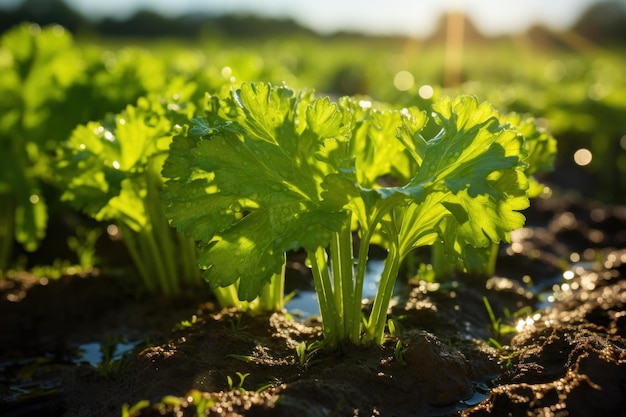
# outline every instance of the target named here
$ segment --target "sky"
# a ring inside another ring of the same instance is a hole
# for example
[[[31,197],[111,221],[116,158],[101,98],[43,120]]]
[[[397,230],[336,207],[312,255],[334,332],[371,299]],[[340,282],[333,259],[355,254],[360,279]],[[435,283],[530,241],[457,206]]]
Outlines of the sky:
[[[125,17],[140,9],[149,9],[173,16],[198,11],[212,13],[251,12],[262,16],[289,17],[322,33],[329,33],[340,30],[353,30],[378,34],[395,34],[421,36],[430,34],[438,22],[439,15],[445,10],[458,9],[464,10],[484,34],[493,35],[521,32],[533,24],[538,23],[557,29],[565,29],[576,21],[580,13],[599,0],[262,0],[64,0],[70,5],[88,17],[98,18],[104,16]],[[20,4],[21,0],[0,0],[0,5]]]

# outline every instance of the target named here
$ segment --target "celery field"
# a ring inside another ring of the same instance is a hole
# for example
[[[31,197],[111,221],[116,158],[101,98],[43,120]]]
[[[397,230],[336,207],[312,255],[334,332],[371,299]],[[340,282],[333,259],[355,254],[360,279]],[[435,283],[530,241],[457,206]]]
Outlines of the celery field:
[[[60,26],[24,22],[0,35],[0,415],[97,416],[213,415],[244,416],[548,416],[620,415],[626,412],[626,279],[626,50],[621,44],[605,45],[572,34],[538,29],[514,36],[422,39],[300,33],[234,38],[210,32],[193,39],[99,37]]]

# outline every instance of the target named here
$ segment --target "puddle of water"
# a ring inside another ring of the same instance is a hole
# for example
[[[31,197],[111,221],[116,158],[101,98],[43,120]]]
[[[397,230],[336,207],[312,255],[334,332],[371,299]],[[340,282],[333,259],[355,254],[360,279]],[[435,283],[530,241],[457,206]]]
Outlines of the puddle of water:
[[[46,396],[55,393],[60,386],[61,382],[58,374],[59,368],[65,366],[56,362],[50,357],[43,356],[41,357],[27,358],[14,361],[8,361],[0,363],[0,385],[8,388],[3,394],[2,400],[8,403],[27,401],[33,399]]]
[[[480,391],[475,390],[470,398],[465,400],[461,401],[462,406],[461,409],[465,409],[465,408],[474,406],[480,403],[489,397],[489,392],[485,393]]]
[[[287,311],[294,317],[305,319],[312,317],[319,314],[319,309],[317,295],[314,291],[308,290],[299,290],[287,304],[286,307]]]
[[[288,312],[294,316],[304,320],[320,314],[317,296],[316,292],[311,290],[302,290],[297,292],[295,296],[287,303],[286,308]],[[364,279],[363,292],[362,296],[364,301],[371,300],[375,297],[379,284],[381,275],[384,268],[384,260],[373,259],[368,261],[366,272]],[[398,282],[396,282],[396,289],[399,287]]]
[[[116,344],[112,350],[110,346],[106,346],[100,342],[90,342],[79,345],[78,349],[79,353],[75,358],[71,358],[72,362],[78,364],[87,362],[94,367],[98,367],[105,359],[104,351],[108,349],[112,353],[110,358],[105,358],[110,362],[120,360],[125,353],[129,352],[141,343],[141,341],[136,341],[132,342],[111,342]]]
[[[539,299],[534,308],[541,310],[551,307],[555,302],[560,300],[569,295],[574,291],[587,285],[585,281],[588,280],[587,274],[597,272],[596,263],[592,262],[575,262],[570,264],[568,269],[561,274],[555,276],[551,279],[545,280],[539,285],[535,285],[528,289]]]
[[[69,372],[78,365],[86,363],[97,369],[105,361],[112,363],[121,359],[123,355],[138,346],[142,341],[125,342],[112,342],[108,347],[99,342],[90,342],[79,345],[75,356],[58,358],[51,354],[38,357],[24,358],[13,361],[0,362],[0,387],[7,387],[2,394],[2,400],[9,404],[15,404],[21,410],[22,405],[27,408],[38,404],[30,404],[41,399],[45,404],[45,399],[57,392],[61,386],[64,373]],[[111,353],[109,358],[105,358],[104,352],[108,349]]]

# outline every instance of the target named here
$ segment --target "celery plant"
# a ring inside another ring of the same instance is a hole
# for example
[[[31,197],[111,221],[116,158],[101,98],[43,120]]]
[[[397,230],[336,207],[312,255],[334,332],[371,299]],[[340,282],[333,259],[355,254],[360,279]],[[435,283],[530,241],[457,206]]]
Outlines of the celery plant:
[[[114,221],[121,231],[125,243],[146,289],[152,292],[177,293],[181,291],[181,283],[192,286],[197,280],[197,272],[194,266],[195,243],[176,233],[170,228],[164,215],[160,198],[162,185],[160,173],[161,165],[171,137],[171,125],[165,114],[164,106],[156,99],[141,98],[135,106],[129,106],[119,114],[109,116],[101,122],[92,122],[77,127],[67,142],[64,157],[59,161],[58,171],[66,185],[61,198],[100,221]]]
[[[63,139],[62,135],[72,128],[67,125],[76,119],[69,117],[59,117],[50,110],[61,102],[70,88],[77,83],[80,76],[81,61],[72,45],[71,36],[61,27],[51,27],[43,29],[36,25],[21,25],[3,34],[0,43],[0,157],[0,198],[2,205],[0,212],[0,271],[8,266],[14,242],[18,242],[28,251],[36,250],[45,235],[48,217],[48,203],[43,192],[43,184],[50,179],[51,156],[56,145]]]
[[[307,251],[320,306],[325,344],[332,348],[346,341],[354,343],[382,343],[388,308],[400,262],[415,248],[444,240],[454,249],[456,241],[481,248],[508,238],[508,232],[523,225],[524,217],[517,211],[527,207],[523,138],[513,130],[501,124],[492,106],[468,96],[441,99],[433,105],[433,117],[442,130],[433,139],[420,135],[429,116],[415,108],[398,111],[388,110],[372,117],[394,126],[395,135],[378,137],[376,142],[364,142],[373,135],[359,133],[365,115],[349,99],[340,106],[306,91],[298,94],[288,88],[259,83],[244,84],[228,97],[214,100],[215,106],[174,139],[165,165],[167,213],[173,225],[203,243],[199,258],[206,279],[215,287],[238,283],[239,297],[251,301],[280,269],[287,251],[302,248]],[[361,303],[369,246],[375,242],[389,250],[370,316],[362,320]],[[396,168],[410,172],[409,179],[401,184],[388,184],[388,177],[399,177]],[[361,242],[355,255],[353,246],[354,230]]]
[[[500,121],[508,128],[514,130],[524,138],[524,149],[527,156],[524,161],[526,165],[524,171],[529,180],[529,186],[527,192],[528,198],[536,198],[545,193],[545,187],[535,176],[552,171],[556,152],[556,139],[545,130],[539,127],[535,119],[529,116],[525,117],[517,113],[511,113],[500,117]],[[455,242],[456,249],[451,250],[441,242],[437,242],[432,247],[432,263],[435,274],[438,278],[449,278],[457,271],[463,271],[472,275],[487,278],[494,276],[499,245],[495,242],[486,247],[475,247],[471,245],[464,245],[460,242]],[[454,254],[459,251],[463,251],[463,255],[458,262]]]
[[[96,48],[78,47],[69,32],[57,24],[42,28],[35,24],[22,23],[3,34],[0,40],[0,199],[2,203],[0,210],[0,270],[8,268],[14,241],[28,251],[36,250],[46,233],[50,204],[53,210],[57,196],[51,191],[44,193],[45,185],[53,184],[55,157],[62,142],[66,140],[76,125],[100,117],[108,111],[120,111],[123,106],[149,91],[163,90],[166,81],[163,76],[164,62],[136,49],[120,50],[114,59]]]
[[[114,221],[121,231],[123,239],[138,271],[143,287],[150,292],[176,294],[201,284],[197,261],[196,242],[171,228],[165,216],[161,195],[163,186],[161,169],[173,135],[179,127],[175,121],[186,120],[186,111],[193,108],[192,99],[187,103],[166,102],[163,97],[153,96],[139,99],[136,105],[127,107],[122,113],[108,116],[103,122],[92,122],[77,127],[66,144],[66,156],[60,160],[58,170],[65,185],[62,198],[100,221]],[[236,285],[216,289],[215,294],[221,306],[234,306],[242,309],[277,310],[282,309],[282,273],[278,273],[276,284],[265,290],[265,294],[255,300],[241,301],[237,296]]]

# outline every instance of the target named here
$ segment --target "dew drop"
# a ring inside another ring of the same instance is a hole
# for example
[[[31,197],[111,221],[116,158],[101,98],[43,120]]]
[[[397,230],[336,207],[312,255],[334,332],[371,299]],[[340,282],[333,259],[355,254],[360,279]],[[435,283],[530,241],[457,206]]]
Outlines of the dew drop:
[[[367,109],[372,107],[372,102],[368,100],[360,100],[358,104],[363,109]]]
[[[110,131],[106,130],[103,133],[104,140],[105,139],[111,142],[115,141],[115,137],[114,136]]]

